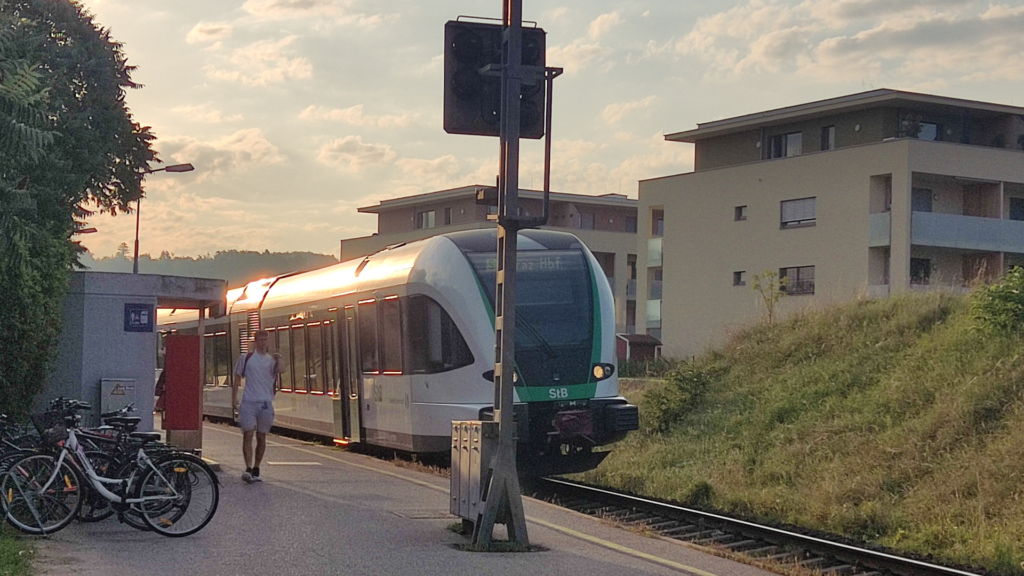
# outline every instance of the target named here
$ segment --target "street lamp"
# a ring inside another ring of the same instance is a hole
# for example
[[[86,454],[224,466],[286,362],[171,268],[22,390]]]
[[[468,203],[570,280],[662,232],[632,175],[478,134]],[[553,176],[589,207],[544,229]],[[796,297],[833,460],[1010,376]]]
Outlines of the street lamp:
[[[137,202],[137,206],[136,213],[137,217],[136,222],[136,231],[134,245],[133,274],[138,274],[139,242],[139,229],[141,201],[141,195]],[[188,162],[183,164],[171,165],[162,168],[152,169],[147,169],[143,172],[148,174],[162,171],[176,173],[189,172],[194,170],[194,166]]]

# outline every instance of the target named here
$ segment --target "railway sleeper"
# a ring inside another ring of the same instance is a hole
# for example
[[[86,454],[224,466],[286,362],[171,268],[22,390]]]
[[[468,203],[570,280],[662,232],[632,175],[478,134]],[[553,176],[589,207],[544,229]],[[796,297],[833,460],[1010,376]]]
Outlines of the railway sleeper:
[[[720,532],[716,530],[703,530],[699,531],[676,535],[671,536],[674,538],[682,540],[693,541],[697,539],[703,538],[718,534]]]
[[[827,558],[821,557],[816,557],[812,558],[808,558],[797,563],[803,567],[813,567],[820,566],[829,562]]]
[[[671,536],[688,531],[692,531],[699,526],[691,524],[681,526],[662,531],[662,535]]]
[[[614,508],[601,503],[590,503],[573,509],[577,511],[586,514],[592,514],[603,510],[610,509]]]
[[[728,540],[737,537],[733,534],[729,533],[722,533],[710,537],[692,541],[695,545],[703,545],[714,544]]]
[[[789,552],[784,552],[767,556],[765,559],[779,562],[783,562],[787,560],[793,559],[797,559],[802,556],[802,552],[788,551]]]
[[[614,519],[618,520],[628,516],[635,513],[634,511],[630,509],[615,508],[602,514],[606,518]]]
[[[856,570],[854,566],[846,564],[826,568],[821,570],[821,575],[844,576],[851,575]]]
[[[628,514],[617,519],[620,520],[619,521],[626,524],[634,524],[646,521],[655,518],[649,513],[642,512],[638,513]]]
[[[733,550],[738,550],[750,546],[758,544],[757,540],[748,539],[746,540],[742,540],[735,542],[723,544],[722,547],[726,549]]]
[[[771,545],[745,551],[746,554],[753,556],[766,556],[778,553],[781,548],[777,546]]]
[[[875,571],[871,571],[869,572],[862,572],[851,575],[853,576],[882,576],[882,573]]]
[[[648,528],[661,531],[672,529],[680,526],[681,523],[677,520],[667,519],[662,518],[659,522],[652,522],[647,524]]]

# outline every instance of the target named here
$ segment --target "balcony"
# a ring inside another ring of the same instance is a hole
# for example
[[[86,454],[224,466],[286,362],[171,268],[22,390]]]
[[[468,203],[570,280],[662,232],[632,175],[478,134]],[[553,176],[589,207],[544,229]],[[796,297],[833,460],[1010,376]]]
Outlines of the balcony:
[[[663,238],[649,238],[647,249],[648,249],[647,264],[648,267],[661,267],[663,258],[662,252]]]
[[[636,300],[637,288],[636,279],[628,279],[626,287],[626,300]]]
[[[661,328],[661,300],[647,300],[646,319],[646,326],[648,329]]]
[[[994,252],[1024,252],[1024,221],[989,218],[930,212],[912,212],[912,244],[917,245]]]
[[[871,213],[869,219],[869,247],[882,247],[890,245],[891,217],[891,212]]]
[[[654,280],[650,282],[648,300],[661,300],[663,291],[663,281],[659,280]]]

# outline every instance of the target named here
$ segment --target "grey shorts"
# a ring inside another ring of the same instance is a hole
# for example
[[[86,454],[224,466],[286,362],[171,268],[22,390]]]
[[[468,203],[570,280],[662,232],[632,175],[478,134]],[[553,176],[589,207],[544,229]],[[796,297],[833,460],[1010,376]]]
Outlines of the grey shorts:
[[[239,424],[242,430],[246,432],[256,430],[260,433],[269,433],[273,425],[275,415],[272,401],[242,401],[239,406]]]

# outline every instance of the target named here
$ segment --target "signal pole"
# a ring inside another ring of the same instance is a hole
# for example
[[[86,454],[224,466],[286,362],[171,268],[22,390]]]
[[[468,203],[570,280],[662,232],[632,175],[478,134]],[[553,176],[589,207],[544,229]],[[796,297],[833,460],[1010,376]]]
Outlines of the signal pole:
[[[474,525],[473,546],[479,549],[493,548],[492,536],[494,525],[500,516],[504,517],[510,542],[520,547],[529,547],[529,542],[517,472],[513,414],[515,358],[517,242],[520,223],[518,188],[520,117],[520,101],[522,85],[522,0],[509,0],[503,3],[503,44],[499,157],[497,258],[495,314],[495,401],[494,418],[498,425],[498,446],[483,482],[484,511]]]

